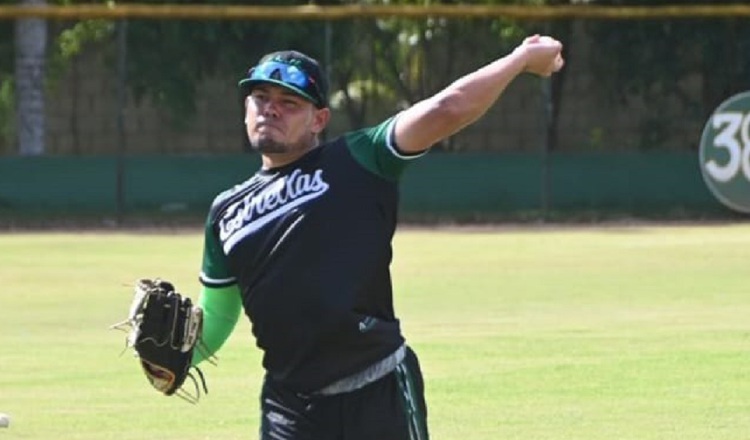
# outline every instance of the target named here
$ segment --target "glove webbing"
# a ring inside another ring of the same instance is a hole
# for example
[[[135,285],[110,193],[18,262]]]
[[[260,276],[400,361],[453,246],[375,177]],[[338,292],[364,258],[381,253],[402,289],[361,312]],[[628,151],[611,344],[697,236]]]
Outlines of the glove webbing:
[[[201,387],[203,390],[203,394],[208,394],[207,384],[203,372],[196,366],[191,366],[190,370],[194,370],[198,374],[198,379],[193,375],[191,371],[188,371],[187,375],[193,383],[195,391],[194,395],[186,391],[181,388],[175,391],[175,395],[192,404],[198,403],[201,395]],[[208,349],[201,338],[199,339],[196,344],[195,348],[201,351],[204,359],[213,365],[217,365],[216,360],[218,359],[213,355],[208,355]]]
[[[204,375],[198,367],[193,366],[190,370],[195,370],[198,376],[199,380],[193,375],[191,371],[187,371],[187,377],[190,378],[194,386],[195,393],[191,393],[187,391],[182,387],[175,391],[174,395],[175,395],[192,404],[197,404],[201,395],[201,384],[204,394],[208,394],[208,391]],[[200,379],[200,385],[198,384]]]

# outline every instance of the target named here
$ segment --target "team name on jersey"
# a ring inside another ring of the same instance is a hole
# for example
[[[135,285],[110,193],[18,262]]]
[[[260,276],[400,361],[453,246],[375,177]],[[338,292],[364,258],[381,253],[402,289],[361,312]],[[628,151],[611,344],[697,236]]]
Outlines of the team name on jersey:
[[[288,175],[278,179],[260,190],[250,193],[229,206],[219,222],[219,237],[222,242],[225,253],[229,253],[237,242],[274,220],[305,203],[322,195],[328,190],[329,185],[323,178],[323,170],[319,169],[309,174],[303,173],[299,168]]]

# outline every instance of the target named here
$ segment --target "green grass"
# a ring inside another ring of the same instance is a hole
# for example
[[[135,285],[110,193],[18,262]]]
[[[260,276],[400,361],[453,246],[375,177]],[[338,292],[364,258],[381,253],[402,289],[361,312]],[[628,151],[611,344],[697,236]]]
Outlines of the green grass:
[[[426,381],[432,439],[639,440],[750,439],[750,293],[747,287],[750,256],[750,225],[707,226],[566,228],[524,228],[497,230],[402,230],[396,234],[393,270],[397,307],[407,338],[419,353]],[[202,241],[199,231],[176,233],[24,233],[0,235],[0,411],[12,415],[11,428],[0,431],[0,439],[257,439],[260,357],[244,320],[220,354],[219,367],[205,366],[210,394],[194,406],[160,395],[148,385],[131,354],[121,354],[125,334],[107,329],[110,324],[125,318],[134,278],[160,276],[173,280],[183,292],[195,295],[199,288],[197,279]]]

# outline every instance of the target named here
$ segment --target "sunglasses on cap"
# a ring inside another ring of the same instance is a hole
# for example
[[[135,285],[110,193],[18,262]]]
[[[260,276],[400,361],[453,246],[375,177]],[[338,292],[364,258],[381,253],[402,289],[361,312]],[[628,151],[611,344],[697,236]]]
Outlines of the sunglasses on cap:
[[[322,107],[323,103],[320,97],[320,92],[316,83],[310,76],[297,66],[275,61],[266,61],[248,71],[248,76],[245,81],[266,81],[286,86],[315,104],[317,107]]]

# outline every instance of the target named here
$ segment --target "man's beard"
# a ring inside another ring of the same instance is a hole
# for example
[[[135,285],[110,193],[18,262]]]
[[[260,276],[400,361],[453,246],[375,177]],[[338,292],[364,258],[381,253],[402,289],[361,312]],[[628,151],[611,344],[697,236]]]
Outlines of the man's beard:
[[[291,151],[292,149],[289,145],[269,138],[263,138],[265,139],[260,139],[254,142],[251,141],[251,145],[252,149],[259,152],[263,154],[276,154],[285,153]]]
[[[315,145],[315,138],[311,136],[311,139],[302,139],[295,143],[288,143],[280,142],[270,138],[263,137],[254,141],[250,141],[251,148],[255,151],[257,151],[262,154],[281,154],[305,151],[311,148]]]

